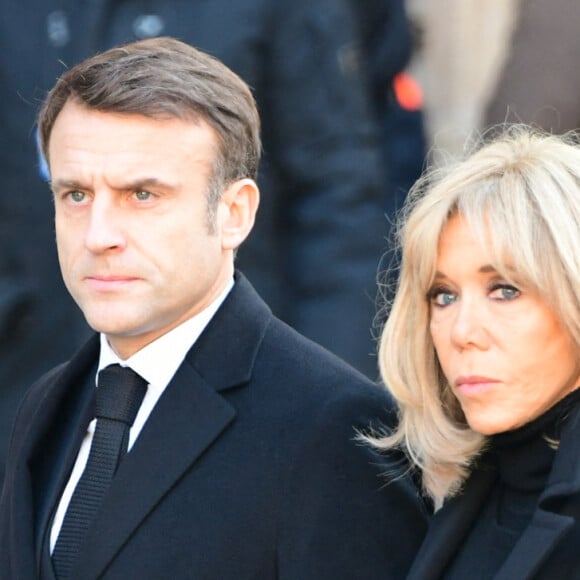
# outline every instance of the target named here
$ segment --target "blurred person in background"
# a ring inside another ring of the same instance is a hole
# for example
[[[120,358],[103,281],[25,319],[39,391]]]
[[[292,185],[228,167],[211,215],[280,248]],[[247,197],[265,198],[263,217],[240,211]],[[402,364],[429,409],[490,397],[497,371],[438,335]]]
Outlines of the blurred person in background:
[[[577,58],[580,53],[580,36],[577,31],[580,20],[580,2],[576,0],[520,0],[518,17],[508,50],[507,58],[485,112],[484,125],[488,127],[505,122],[519,122],[533,124],[547,131],[561,133],[580,128],[580,74],[577,67]]]
[[[0,168],[3,178],[0,211],[0,467],[3,461],[11,420],[24,389],[32,378],[70,355],[75,345],[88,335],[88,329],[65,290],[58,269],[51,222],[52,206],[45,182],[46,170],[37,158],[34,121],[39,103],[62,71],[95,52],[123,42],[168,34],[205,50],[223,61],[250,85],[257,100],[263,122],[264,153],[259,182],[264,193],[259,221],[237,260],[278,315],[306,335],[340,355],[369,376],[376,379],[375,345],[372,336],[377,258],[384,249],[386,225],[377,127],[358,70],[344,67],[344,56],[357,41],[347,0],[248,1],[122,0],[62,1],[2,0],[0,29]]]
[[[352,6],[358,25],[360,37],[360,65],[370,93],[375,116],[381,131],[381,150],[386,183],[384,194],[384,206],[387,219],[391,221],[404,202],[407,192],[421,174],[426,156],[426,138],[423,114],[423,98],[421,88],[409,70],[411,62],[422,48],[422,33],[415,20],[410,18],[404,0],[352,0]]]
[[[382,162],[384,175],[383,210],[387,221],[386,246],[379,268],[381,280],[381,294],[388,298],[392,297],[397,282],[399,257],[394,239],[395,230],[392,226],[409,190],[422,173],[427,149],[423,109],[423,96],[421,88],[409,69],[412,61],[422,50],[422,31],[417,22],[408,15],[405,0],[352,0],[352,7],[357,21],[360,35],[359,58],[360,67],[367,84],[377,124],[380,129]],[[385,311],[380,311],[374,320],[374,329],[380,328],[384,322]]]

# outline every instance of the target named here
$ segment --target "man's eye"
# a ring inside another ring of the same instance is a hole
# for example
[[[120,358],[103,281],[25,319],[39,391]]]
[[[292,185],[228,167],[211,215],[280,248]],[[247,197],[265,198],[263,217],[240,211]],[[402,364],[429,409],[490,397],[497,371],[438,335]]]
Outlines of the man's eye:
[[[84,201],[86,197],[84,193],[79,191],[73,191],[68,194],[68,195],[71,200],[75,203],[80,203]]]
[[[152,196],[151,192],[150,192],[142,190],[134,192],[135,198],[140,201],[144,201],[149,200]]]

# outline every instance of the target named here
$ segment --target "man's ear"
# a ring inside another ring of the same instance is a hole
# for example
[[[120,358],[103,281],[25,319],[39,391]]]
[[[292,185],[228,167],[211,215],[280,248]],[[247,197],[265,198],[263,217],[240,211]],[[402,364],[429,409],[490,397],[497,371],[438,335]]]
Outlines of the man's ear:
[[[224,192],[218,204],[218,210],[217,214],[218,226],[221,236],[223,249],[234,250],[240,246],[252,230],[259,203],[259,190],[257,184],[251,179],[246,178],[236,181],[229,185]]]

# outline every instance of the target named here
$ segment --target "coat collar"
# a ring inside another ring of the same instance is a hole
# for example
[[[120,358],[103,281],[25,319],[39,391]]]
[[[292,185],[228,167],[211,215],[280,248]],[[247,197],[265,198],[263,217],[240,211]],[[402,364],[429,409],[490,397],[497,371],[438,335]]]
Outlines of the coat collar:
[[[580,494],[580,404],[572,410],[563,427],[558,451],[555,457],[554,464],[546,488],[540,499],[540,507],[547,511],[563,511],[562,499],[570,496]],[[580,512],[566,512],[580,520]]]
[[[236,283],[228,296],[186,357],[191,366],[217,391],[247,383],[251,377],[256,357],[267,329],[273,318],[271,311],[244,276],[237,271],[235,278]]]
[[[33,563],[38,562],[43,538],[43,532],[50,518],[51,508],[60,491],[62,479],[58,474],[68,472],[71,467],[90,413],[90,393],[77,385],[84,384],[82,378],[90,367],[98,348],[98,340],[92,339],[74,358],[74,362],[58,367],[42,377],[31,388],[22,405],[26,419],[18,424],[13,438],[16,448],[10,452],[15,462],[7,475],[10,479],[6,486],[6,493],[10,489],[14,493],[5,509],[10,521],[10,539],[18,544],[10,550],[16,577],[38,577]]]
[[[428,532],[411,569],[408,576],[409,580],[432,580],[440,577],[450,561],[451,557],[456,553],[478,515],[496,479],[494,470],[482,469],[474,472],[460,494],[450,500],[434,515],[429,527]]]
[[[560,541],[580,517],[580,501],[566,502],[571,496],[580,495],[580,408],[575,408],[562,430],[559,449],[554,461],[547,485],[539,500],[539,506],[534,513],[532,519],[509,556],[495,576],[495,580],[531,579]],[[480,468],[475,470],[467,482],[462,493],[449,501],[433,518],[427,535],[408,576],[409,580],[432,580],[441,576],[460,546],[481,510],[496,480],[495,469]]]
[[[571,529],[580,518],[580,502],[577,496],[574,501],[565,501],[580,494],[580,409],[578,405],[571,413],[563,427],[558,451],[555,457],[546,488],[540,497],[537,508],[534,513],[532,519],[504,564],[496,575],[496,580],[510,580],[514,578],[530,579],[535,577],[544,562],[554,550],[559,542]]]
[[[174,484],[207,448],[211,446],[236,415],[235,409],[222,397],[189,365],[182,365],[162,396],[131,451],[125,458],[111,485],[104,503],[87,537],[88,550],[81,554],[71,577],[87,579],[97,578],[134,531]]]

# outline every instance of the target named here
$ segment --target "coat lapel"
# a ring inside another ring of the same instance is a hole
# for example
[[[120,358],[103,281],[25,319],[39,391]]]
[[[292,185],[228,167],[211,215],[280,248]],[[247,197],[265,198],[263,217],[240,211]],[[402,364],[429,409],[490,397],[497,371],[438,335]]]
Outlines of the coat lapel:
[[[566,422],[562,431],[559,446],[545,491],[540,498],[538,507],[534,513],[532,520],[518,541],[514,549],[498,573],[497,580],[509,580],[516,577],[523,580],[536,577],[539,569],[564,537],[580,518],[578,497],[580,490],[580,409],[576,408]]]
[[[496,575],[494,580],[530,579],[538,577],[541,567],[560,542],[580,518],[580,503],[577,498],[580,492],[580,409],[576,409],[568,419],[561,434],[559,450],[556,455],[548,483],[530,523],[522,534],[514,548]],[[450,501],[435,515],[429,528],[429,532],[418,554],[408,578],[415,580],[426,580],[440,577],[468,534],[471,526],[487,498],[495,479],[493,471],[476,470],[468,481],[464,493]]]
[[[11,477],[10,489],[18,490],[10,504],[11,533],[9,538],[16,543],[10,550],[15,566],[15,577],[24,578],[37,577],[44,535],[54,506],[59,495],[61,483],[68,473],[80,441],[73,434],[81,432],[80,426],[83,421],[87,393],[81,388],[74,388],[80,376],[87,374],[87,368],[98,350],[98,339],[87,344],[69,363],[55,369],[40,379],[31,389],[30,400],[38,402],[22,423],[22,428],[14,437],[20,447],[11,453],[16,458]]]
[[[114,479],[104,504],[87,538],[88,549],[80,558],[71,576],[89,580],[98,577],[133,531],[199,456],[210,446],[233,419],[235,415],[234,409],[189,367],[182,366],[158,403],[132,450],[126,457]]]
[[[238,278],[233,291],[187,356],[158,402],[130,453],[126,457],[114,479],[103,506],[87,538],[88,549],[80,557],[71,576],[89,580],[99,577],[134,531],[176,482],[208,448],[217,443],[220,435],[234,419],[236,411],[220,392],[233,387],[244,387],[251,375],[256,353],[271,316],[270,312],[243,278]]]
[[[429,526],[428,533],[419,551],[408,576],[408,580],[426,580],[440,577],[452,558],[459,548],[462,541],[468,534],[471,527],[486,500],[496,478],[495,470],[482,469],[474,472],[461,494],[450,500],[434,516]]]
[[[556,546],[558,542],[574,525],[575,521],[573,517],[546,512],[542,510],[536,510],[530,523],[518,541],[516,545],[496,575],[494,580],[512,580],[516,578],[523,580],[535,578],[539,568]]]
[[[96,365],[90,365],[91,370],[87,371],[84,364],[78,365],[76,359],[73,364],[66,368],[59,379],[57,389],[66,391],[69,395],[64,397],[55,412],[50,430],[46,434],[41,452],[35,462],[34,472],[35,494],[38,504],[36,536],[37,556],[40,556],[40,551],[45,548],[44,544],[48,537],[47,532],[52,520],[53,515],[74,464],[88,425],[94,414],[93,404],[94,398]]]

